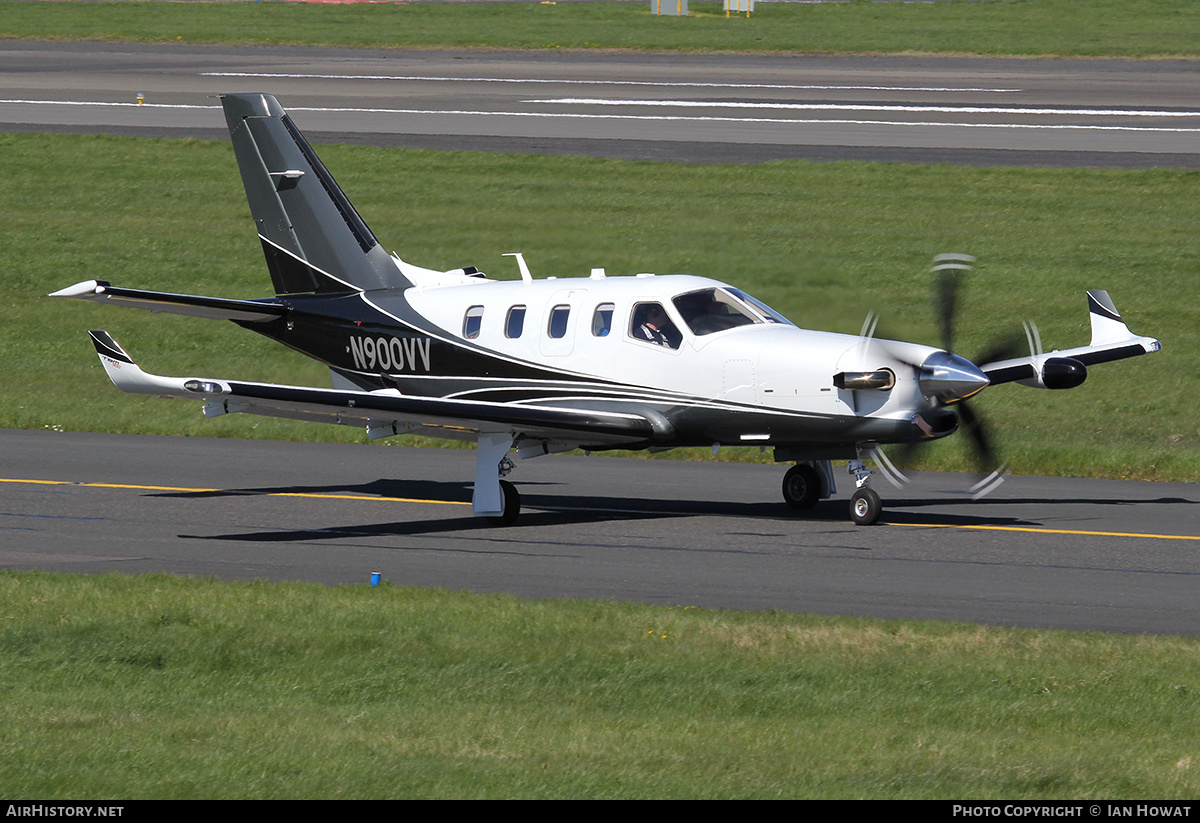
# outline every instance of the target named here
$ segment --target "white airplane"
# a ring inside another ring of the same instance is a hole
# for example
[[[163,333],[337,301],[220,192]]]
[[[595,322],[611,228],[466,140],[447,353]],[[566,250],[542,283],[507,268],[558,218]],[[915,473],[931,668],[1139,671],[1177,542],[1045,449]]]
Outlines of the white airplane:
[[[990,385],[1011,382],[1053,390],[1078,386],[1090,365],[1160,350],[1159,341],[1131,334],[1105,291],[1088,291],[1092,335],[1089,346],[1046,353],[1029,325],[1029,355],[983,357],[979,366],[949,352],[955,276],[971,259],[947,254],[937,260],[942,280],[944,348],[874,339],[871,325],[858,336],[803,330],[757,299],[723,282],[687,275],[609,277],[593,268],[589,277],[535,280],[518,252],[519,280],[493,281],[472,266],[443,272],[419,267],[386,253],[279,103],[268,94],[225,94],[221,99],[249,203],[277,296],[269,299],[237,300],[120,288],[95,279],[62,289],[50,296],[112,303],[162,312],[229,320],[329,365],[332,389],[148,374],[103,330],[90,333],[111,382],[123,391],[200,401],[207,417],[239,412],[362,427],[372,439],[414,432],[477,441],[473,512],[501,524],[513,522],[521,500],[506,476],[513,467],[510,451],[525,459],[569,450],[646,449],[725,445],[772,447],[777,462],[795,462],[783,478],[783,497],[793,508],[806,509],[837,492],[831,461],[847,460],[856,486],[851,498],[851,518],[861,525],[876,523],[882,509],[865,460],[887,464],[879,445],[918,443],[950,435],[962,424],[986,460],[992,456],[976,417],[963,401]]]

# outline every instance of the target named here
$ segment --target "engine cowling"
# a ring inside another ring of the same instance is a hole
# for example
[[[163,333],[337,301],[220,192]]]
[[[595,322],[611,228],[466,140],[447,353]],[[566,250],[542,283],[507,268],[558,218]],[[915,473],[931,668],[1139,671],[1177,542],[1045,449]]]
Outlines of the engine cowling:
[[[1018,381],[1024,385],[1041,388],[1054,389],[1069,389],[1081,385],[1087,377],[1087,370],[1085,364],[1072,358],[1052,357],[1043,361],[1036,377],[1032,379]]]

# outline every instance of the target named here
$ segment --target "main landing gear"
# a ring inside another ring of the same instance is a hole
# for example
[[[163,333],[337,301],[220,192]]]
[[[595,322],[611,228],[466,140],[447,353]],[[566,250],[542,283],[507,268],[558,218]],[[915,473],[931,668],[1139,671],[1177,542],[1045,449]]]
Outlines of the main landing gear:
[[[507,432],[491,433],[481,432],[478,437],[475,480],[472,498],[473,512],[477,517],[484,517],[491,523],[497,525],[510,525],[515,522],[520,512],[520,495],[514,485],[503,478],[511,472],[515,465],[507,454],[513,443],[513,436]]]
[[[499,482],[502,495],[502,514],[486,517],[489,522],[494,525],[510,525],[516,521],[520,512],[521,502],[519,492],[511,482],[501,479]]]
[[[812,508],[817,503],[821,496],[821,490],[820,479],[817,471],[812,465],[801,463],[790,468],[785,474],[782,485],[782,491],[785,502],[793,508],[802,510]]]

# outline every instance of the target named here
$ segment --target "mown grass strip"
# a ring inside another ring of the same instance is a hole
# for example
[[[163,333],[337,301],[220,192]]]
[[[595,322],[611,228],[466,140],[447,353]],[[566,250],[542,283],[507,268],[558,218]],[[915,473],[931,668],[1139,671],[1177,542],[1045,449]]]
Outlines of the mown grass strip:
[[[649,3],[398,3],[322,5],[288,3],[0,2],[0,37],[201,43],[280,44],[381,48],[426,48],[601,49],[791,53],[919,53],[1093,57],[1195,57],[1200,51],[1200,19],[1191,0],[986,0],[927,3],[854,2],[815,4],[759,3],[752,17],[726,16],[720,3],[691,3],[689,18],[652,16]]]
[[[1086,798],[1194,798],[1200,790],[1200,763],[1190,722],[1200,684],[1200,648],[1195,638],[1133,637],[765,613],[743,613],[577,601],[537,602],[389,585],[327,588],[311,584],[223,583],[166,576],[66,575],[3,570],[0,585],[0,780],[8,798],[504,798],[765,797],[1025,799]]]

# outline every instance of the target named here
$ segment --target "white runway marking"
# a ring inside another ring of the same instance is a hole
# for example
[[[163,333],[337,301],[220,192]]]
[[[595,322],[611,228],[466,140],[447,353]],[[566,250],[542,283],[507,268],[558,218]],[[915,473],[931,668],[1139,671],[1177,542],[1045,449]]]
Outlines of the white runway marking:
[[[232,72],[204,72],[201,76],[294,79],[329,79],[342,80],[460,82],[525,84],[604,85],[698,88],[710,88],[836,91],[841,90],[928,92],[956,92],[1015,93],[1023,90],[1014,88],[968,87],[943,87],[859,85],[775,84],[642,81],[632,80],[581,80],[526,78],[498,78],[476,77],[367,75]]]
[[[1200,128],[1123,125],[1032,123],[1005,123],[860,119],[742,117],[702,115],[639,115],[567,112],[537,112],[346,107],[313,107],[291,106],[289,112],[309,112],[350,114],[436,115],[440,116],[495,117],[663,122],[689,122],[823,126],[832,125],[963,128],[977,129],[1123,131],[1142,133],[1198,133]],[[220,111],[220,107],[205,105],[122,102],[42,100],[24,99],[0,99],[0,104],[159,109],[180,109]],[[1145,116],[1163,116],[1158,112],[1133,112]],[[1000,109],[983,109],[989,112],[1005,113]],[[1078,110],[1062,110],[1078,114]],[[1200,117],[1200,112],[1189,115]]]
[[[527,103],[611,106],[656,106],[686,108],[722,108],[773,109],[815,111],[871,111],[917,113],[1057,115],[1197,118],[1200,111],[1178,111],[1156,110],[1014,107],[868,104],[793,103],[721,101],[635,100],[594,98],[560,98],[521,101]]]

